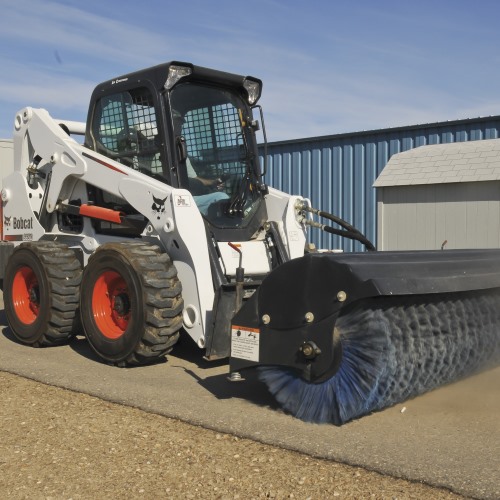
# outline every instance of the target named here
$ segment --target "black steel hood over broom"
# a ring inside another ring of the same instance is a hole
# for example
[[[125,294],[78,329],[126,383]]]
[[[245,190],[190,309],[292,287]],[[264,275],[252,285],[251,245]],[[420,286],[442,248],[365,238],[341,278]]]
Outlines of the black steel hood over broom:
[[[339,425],[373,411],[381,409],[468,375],[500,360],[500,250],[385,252],[342,254],[311,254],[284,264],[268,276],[254,295],[233,319],[233,337],[243,330],[254,331],[259,339],[259,360],[253,361],[231,357],[231,372],[258,365],[261,378],[281,405],[296,417],[313,422],[329,422]]]

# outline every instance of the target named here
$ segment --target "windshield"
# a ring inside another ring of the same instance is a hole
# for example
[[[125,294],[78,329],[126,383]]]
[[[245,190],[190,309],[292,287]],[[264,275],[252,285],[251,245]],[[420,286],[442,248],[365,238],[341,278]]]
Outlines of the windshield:
[[[200,84],[186,83],[175,87],[171,93],[170,102],[175,135],[180,157],[181,168],[185,168],[184,186],[191,192],[200,211],[216,227],[243,227],[247,225],[257,209],[261,197],[256,187],[258,179],[256,169],[257,156],[254,135],[248,122],[251,118],[251,112],[247,105],[237,94],[227,90]]]

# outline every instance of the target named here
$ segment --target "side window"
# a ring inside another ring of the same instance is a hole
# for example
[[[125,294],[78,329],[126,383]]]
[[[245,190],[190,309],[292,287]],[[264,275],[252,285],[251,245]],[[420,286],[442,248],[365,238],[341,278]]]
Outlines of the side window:
[[[97,143],[97,150],[102,153],[130,167],[150,175],[162,175],[163,171],[162,165],[161,142],[158,129],[156,113],[152,96],[148,88],[139,88],[103,97],[98,103],[92,126],[93,135]]]

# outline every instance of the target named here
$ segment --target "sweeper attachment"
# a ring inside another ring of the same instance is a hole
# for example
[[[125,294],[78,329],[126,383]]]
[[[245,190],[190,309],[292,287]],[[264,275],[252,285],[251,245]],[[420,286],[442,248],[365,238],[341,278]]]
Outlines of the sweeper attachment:
[[[339,425],[370,412],[381,409],[461,378],[500,360],[500,252],[496,250],[467,251],[378,252],[346,254],[311,254],[284,264],[268,276],[254,295],[233,318],[231,370],[236,371],[258,364],[260,376],[282,407],[298,418],[314,422],[329,422]]]
[[[101,360],[117,366],[147,364],[163,358],[175,345],[182,329],[210,360],[230,357],[231,380],[241,379],[240,371],[254,367],[285,410],[305,420],[340,424],[474,372],[498,358],[500,314],[500,251],[378,252],[366,237],[344,220],[311,207],[308,200],[273,189],[265,184],[266,154],[263,114],[258,102],[262,88],[261,80],[173,61],[101,83],[92,93],[87,124],[55,120],[43,109],[24,108],[15,116],[11,159],[0,155],[2,182],[0,268],[6,314],[13,335],[21,342],[35,347],[57,345],[83,333]],[[315,253],[307,241],[310,226],[361,242],[368,252],[351,254]],[[261,169],[256,132],[263,131],[264,162]],[[75,140],[70,134],[85,135],[84,142]],[[313,220],[317,216],[328,221],[327,225]]]

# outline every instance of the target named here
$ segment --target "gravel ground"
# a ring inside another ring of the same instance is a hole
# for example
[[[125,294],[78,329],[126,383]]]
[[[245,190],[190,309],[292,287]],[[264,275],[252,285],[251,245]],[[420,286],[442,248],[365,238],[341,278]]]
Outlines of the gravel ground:
[[[107,402],[87,395],[45,385],[0,371],[0,392],[2,399],[0,410],[0,497],[9,499],[156,498],[203,499],[207,498],[228,499],[274,498],[319,499],[338,498],[359,499],[363,498],[392,499],[458,499],[463,497],[444,490],[385,476],[358,468],[318,459],[234,436],[218,433],[136,409]]]

